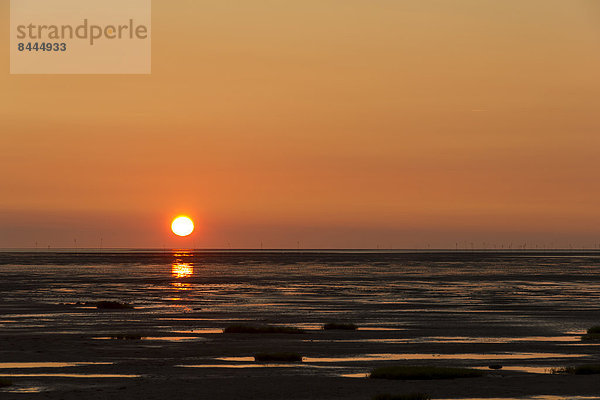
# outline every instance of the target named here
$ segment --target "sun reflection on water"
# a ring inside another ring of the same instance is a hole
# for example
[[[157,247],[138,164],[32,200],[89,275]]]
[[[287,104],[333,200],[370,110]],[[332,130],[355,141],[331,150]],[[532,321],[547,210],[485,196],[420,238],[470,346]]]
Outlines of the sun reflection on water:
[[[172,264],[172,268],[171,272],[173,277],[178,278],[188,278],[192,276],[193,274],[193,269],[192,265],[188,263],[177,262]]]
[[[173,282],[172,285],[173,286],[179,290],[189,290],[191,287],[191,285],[186,283],[177,282]]]

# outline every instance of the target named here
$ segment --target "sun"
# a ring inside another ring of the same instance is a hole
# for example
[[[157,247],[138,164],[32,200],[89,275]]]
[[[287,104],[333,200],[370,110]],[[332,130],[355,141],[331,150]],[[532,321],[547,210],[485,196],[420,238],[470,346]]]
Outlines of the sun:
[[[189,217],[185,216],[179,216],[172,221],[171,228],[173,233],[179,236],[187,236],[191,234],[194,230],[194,226],[193,222]]]

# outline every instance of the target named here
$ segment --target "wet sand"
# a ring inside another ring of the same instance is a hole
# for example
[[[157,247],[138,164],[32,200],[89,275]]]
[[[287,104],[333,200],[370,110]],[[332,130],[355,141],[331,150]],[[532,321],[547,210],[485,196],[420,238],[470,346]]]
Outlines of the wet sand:
[[[541,358],[533,362],[529,358],[525,364],[548,366],[567,365],[571,363],[565,356],[572,354],[600,354],[598,347],[567,346],[553,343],[469,344],[388,344],[368,342],[336,344],[335,339],[354,340],[356,336],[372,338],[378,333],[350,332],[315,332],[298,335],[270,335],[204,334],[201,340],[176,341],[140,340],[98,340],[86,335],[26,335],[16,338],[4,337],[0,339],[3,362],[27,360],[31,362],[60,361],[115,362],[108,364],[52,368],[10,368],[10,374],[76,374],[139,375],[134,378],[116,378],[30,377],[24,376],[11,378],[18,386],[14,389],[40,388],[43,392],[36,394],[2,393],[2,398],[97,399],[107,398],[130,399],[196,398],[249,399],[337,399],[369,399],[377,393],[427,392],[435,398],[521,397],[532,395],[594,396],[600,394],[600,379],[596,376],[568,376],[512,371],[489,371],[485,377],[434,381],[393,381],[340,377],[346,374],[365,374],[373,367],[390,364],[390,361],[340,361],[347,355],[352,360],[357,354],[410,354],[426,352],[433,354],[466,353],[484,354],[494,360],[493,352],[501,364],[524,364],[519,360],[508,360],[502,357],[523,353],[556,354],[557,349],[564,357]],[[297,352],[317,359],[301,364],[248,368],[254,362],[218,360],[224,357],[247,357],[257,352],[273,350]],[[417,360],[395,361],[394,364],[419,364],[485,367],[489,360],[445,359],[438,360]],[[203,365],[199,369],[180,365]],[[339,361],[321,361],[330,357]],[[598,357],[585,356],[590,360]]]
[[[457,307],[456,293],[448,293],[449,301],[425,301],[413,293],[404,297],[375,295],[363,300],[361,287],[338,298],[297,295],[293,301],[310,300],[319,312],[301,312],[292,308],[269,308],[267,301],[232,308],[226,313],[197,298],[187,298],[179,285],[201,284],[172,270],[168,278],[169,286],[178,296],[166,292],[161,280],[150,283],[161,293],[161,303],[140,302],[134,310],[103,311],[82,303],[55,301],[56,290],[72,290],[66,281],[73,280],[72,285],[86,284],[85,279],[66,273],[37,285],[18,275],[17,269],[6,267],[0,309],[0,377],[11,379],[15,385],[0,392],[1,399],[45,398],[50,399],[164,399],[168,398],[269,399],[368,399],[379,393],[425,392],[436,398],[521,398],[529,396],[600,396],[600,376],[553,375],[544,372],[546,368],[586,363],[600,363],[600,346],[581,343],[579,337],[583,328],[600,319],[597,299],[578,308],[568,299],[561,300],[562,307],[538,301],[549,293],[530,295],[532,302],[517,304],[497,298],[484,306],[467,310]],[[447,380],[411,381],[374,380],[362,377],[378,365],[416,365],[480,367],[486,370],[485,377]],[[234,322],[279,324],[304,328],[305,334],[222,334],[219,330]],[[260,352],[295,352],[305,357],[305,362],[283,366],[257,364],[252,361],[253,355]],[[331,314],[330,320],[349,318],[362,327],[356,331],[323,331],[318,328],[329,319],[326,310],[339,308],[340,304],[348,308]],[[595,260],[582,262],[587,278],[599,279]],[[90,363],[86,365],[9,365],[9,363],[61,362]],[[561,285],[582,280],[581,275],[572,271],[571,275],[561,280]],[[512,282],[531,282],[530,274],[512,274]],[[307,277],[305,290],[320,283],[315,273]],[[110,339],[121,334],[135,334],[144,338],[139,340]],[[102,286],[105,275],[97,274],[87,282]],[[491,364],[502,364],[505,368],[496,372],[486,368]],[[270,294],[272,305],[281,301],[280,294]],[[65,295],[65,301],[81,297],[81,292]],[[27,296],[27,290],[40,290],[40,296]],[[486,284],[498,274],[493,273],[481,281]],[[597,285],[592,279],[586,293]]]

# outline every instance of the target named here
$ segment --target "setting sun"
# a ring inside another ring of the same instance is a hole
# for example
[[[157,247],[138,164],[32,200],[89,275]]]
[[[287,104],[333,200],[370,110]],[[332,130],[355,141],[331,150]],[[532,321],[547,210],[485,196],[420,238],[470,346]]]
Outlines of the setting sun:
[[[194,230],[194,226],[193,222],[189,217],[183,216],[179,216],[172,221],[171,228],[173,233],[179,236],[187,236],[191,234]]]

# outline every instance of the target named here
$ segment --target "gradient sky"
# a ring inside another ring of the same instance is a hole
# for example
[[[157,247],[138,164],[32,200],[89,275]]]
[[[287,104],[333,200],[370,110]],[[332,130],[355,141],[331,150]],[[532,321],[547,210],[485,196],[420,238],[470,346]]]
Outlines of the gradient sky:
[[[101,238],[104,247],[261,247],[329,247],[442,247],[496,245],[597,246],[600,241],[600,1],[590,0],[381,0],[225,1],[178,0],[153,2],[153,73],[149,76],[9,76],[8,42],[9,0],[0,0],[0,61],[0,247],[74,247],[99,247]],[[199,230],[189,239],[176,239],[169,232],[170,219],[181,212],[195,219]]]

